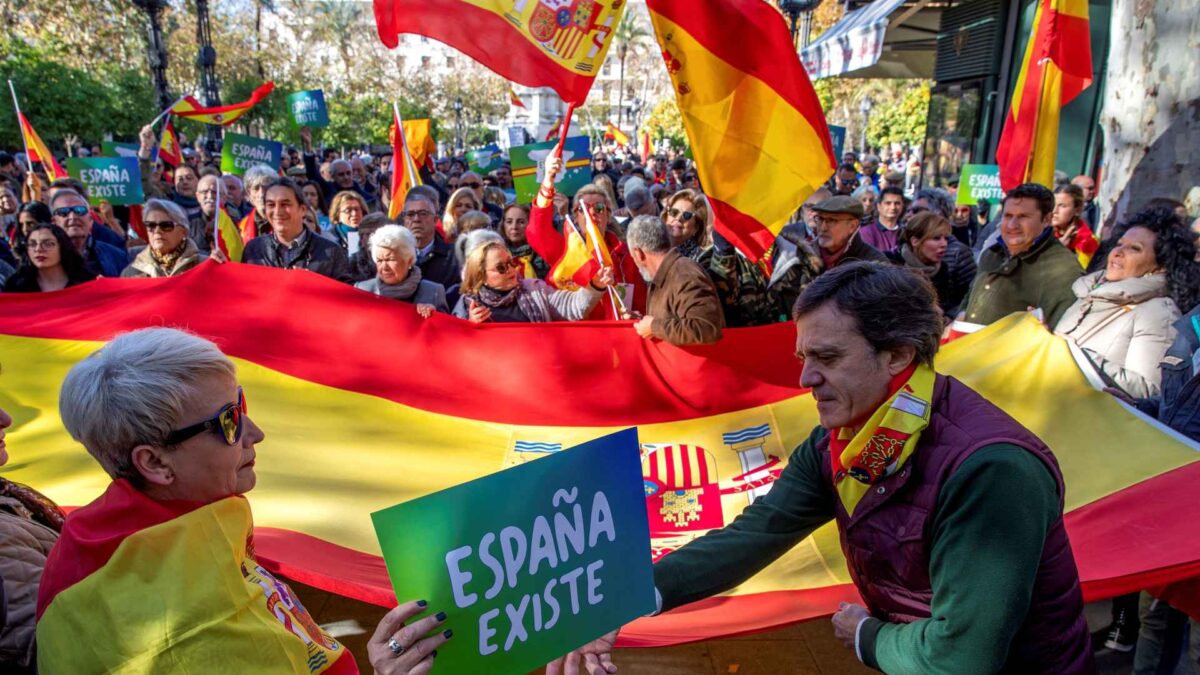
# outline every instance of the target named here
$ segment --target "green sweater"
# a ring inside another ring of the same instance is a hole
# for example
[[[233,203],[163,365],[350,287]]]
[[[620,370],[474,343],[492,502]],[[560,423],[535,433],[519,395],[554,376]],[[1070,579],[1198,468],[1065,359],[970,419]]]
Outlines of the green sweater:
[[[932,518],[930,581],[932,587],[931,618],[903,625],[868,619],[862,627],[859,646],[864,663],[889,673],[940,673],[995,672],[1004,665],[1010,643],[1025,619],[1048,528],[1059,515],[1057,490],[1053,477],[1034,454],[1012,445],[997,444],[976,450],[943,485]],[[835,492],[822,470],[816,441],[824,431],[818,428],[795,452],[775,485],[726,527],[699,538],[655,564],[655,584],[662,596],[663,611],[723,592],[748,579],[834,517]]]
[[[1046,324],[1053,327],[1076,298],[1071,286],[1083,272],[1076,256],[1054,238],[1051,228],[1047,228],[1029,249],[1015,256],[1009,255],[1002,241],[984,251],[979,259],[977,275],[971,286],[965,312],[965,321],[987,325],[1015,312],[1024,312],[1030,307],[1043,309]]]

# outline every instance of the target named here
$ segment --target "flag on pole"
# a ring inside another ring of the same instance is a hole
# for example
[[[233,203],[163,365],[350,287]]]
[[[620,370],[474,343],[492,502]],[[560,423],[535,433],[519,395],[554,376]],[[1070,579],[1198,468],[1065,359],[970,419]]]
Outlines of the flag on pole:
[[[237,228],[240,233],[241,240],[244,244],[248,243],[259,235],[258,230],[256,214],[256,210],[252,208],[250,212],[238,223]]]
[[[588,209],[584,209],[583,223],[577,224],[567,217],[564,228],[565,246],[562,257],[553,265],[547,279],[558,288],[582,287],[589,283],[601,266],[612,266],[613,262],[607,245]]]
[[[523,102],[517,94],[514,88],[510,85],[509,89],[510,103],[514,106],[522,108],[527,108]]]
[[[604,136],[605,140],[612,140],[622,146],[628,145],[630,141],[628,135],[623,132],[614,124],[610,120],[606,124],[606,130]]]
[[[28,158],[31,163],[40,162],[51,181],[67,177],[68,173],[59,163],[36,132],[24,114],[18,111],[18,118]]]
[[[652,155],[654,150],[652,144],[649,131],[642,131],[642,139],[641,156],[643,164],[648,164]]]
[[[222,106],[204,107],[192,96],[185,96],[173,105],[170,109],[170,113],[183,118],[199,121],[208,124],[226,126],[233,123],[246,113],[264,98],[271,93],[274,87],[274,82],[268,82],[256,88],[248,100],[239,103]]]
[[[406,143],[416,167],[432,167],[433,156],[437,153],[437,144],[432,132],[431,120],[427,119],[403,120],[404,135]]]
[[[1061,108],[1075,98],[1092,83],[1093,78],[1087,1],[1079,0],[1039,0],[1021,69],[996,153],[1002,187],[1006,192],[1027,181],[1053,186]]]
[[[379,38],[387,48],[397,48],[400,33],[413,33],[432,38],[456,48],[508,80],[528,87],[551,87],[564,101],[580,103],[584,101],[605,58],[614,29],[619,23],[625,8],[625,2],[596,2],[592,0],[553,3],[504,0],[374,0],[374,10]]]
[[[402,210],[408,191],[412,188],[422,183],[409,148],[407,137],[407,129],[399,111],[398,105],[393,103],[394,121],[389,133],[390,139],[393,149],[393,156],[391,164],[391,196],[388,213],[388,217],[393,220],[397,218]]]
[[[239,229],[226,210],[223,197],[223,180],[217,179],[218,195],[214,218],[213,245],[225,255],[231,262],[241,262],[245,243]]]
[[[182,162],[182,154],[177,134],[174,128],[172,119],[168,114],[160,138],[160,142],[157,151],[157,158],[170,165],[176,167]]]
[[[670,0],[647,0],[647,5],[674,88],[700,179],[710,203],[716,229],[755,262],[774,244],[775,236],[801,203],[834,172],[835,162],[825,116],[780,12],[763,0],[711,0],[687,4]]]

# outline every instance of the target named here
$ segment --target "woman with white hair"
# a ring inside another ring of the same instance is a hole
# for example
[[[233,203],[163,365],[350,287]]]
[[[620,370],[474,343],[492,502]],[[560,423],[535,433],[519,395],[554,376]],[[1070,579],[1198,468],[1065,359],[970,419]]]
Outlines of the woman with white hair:
[[[150,328],[121,335],[76,365],[66,375],[59,398],[62,423],[113,479],[102,496],[68,515],[61,536],[46,561],[39,588],[37,634],[39,672],[76,674],[128,672],[191,673],[207,671],[250,672],[358,673],[352,654],[319,627],[287,585],[267,571],[255,558],[252,513],[245,495],[256,485],[256,445],[266,436],[250,417],[234,364],[211,342],[178,329]],[[401,604],[386,615],[368,643],[370,661],[377,673],[428,673],[436,650],[452,633],[433,631],[447,618],[444,613],[417,618],[431,610],[423,600]]]
[[[143,207],[143,224],[147,233],[148,244],[121,273],[122,277],[156,278],[177,276],[197,266],[207,258],[189,237],[189,220],[183,208],[170,201],[154,198],[148,200]]]
[[[374,278],[357,283],[355,287],[380,296],[414,304],[418,313],[426,319],[435,312],[449,313],[444,287],[438,283],[422,279],[421,269],[416,264],[416,240],[411,231],[400,225],[383,225],[370,236],[370,251],[378,272]]]
[[[266,216],[265,203],[265,189],[267,184],[279,177],[278,172],[266,164],[257,164],[250,167],[243,176],[243,180],[246,200],[252,207],[238,227],[242,232],[246,231],[247,220],[251,220],[254,224],[254,237],[271,232],[271,226]]]

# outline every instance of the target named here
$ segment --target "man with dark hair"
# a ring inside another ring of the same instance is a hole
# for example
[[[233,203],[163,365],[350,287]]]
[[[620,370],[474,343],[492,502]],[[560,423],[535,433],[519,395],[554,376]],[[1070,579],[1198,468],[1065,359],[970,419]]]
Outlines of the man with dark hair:
[[[1042,310],[1044,323],[1055,327],[1065,310],[1076,300],[1071,284],[1083,273],[1077,258],[1054,237],[1051,219],[1054,206],[1053,192],[1039,184],[1026,182],[1011,191],[1005,196],[999,230],[1001,239],[984,250],[979,260],[977,274],[971,288],[964,318],[971,323],[990,324],[1014,312],[1020,312],[1033,308]]]
[[[1089,227],[1093,232],[1097,231],[1099,216],[1098,206],[1095,200],[1096,194],[1096,188],[1095,181],[1091,176],[1085,175],[1077,175],[1071,181],[1072,184],[1077,186],[1083,191],[1085,204],[1082,217]]]
[[[838,167],[834,177],[834,194],[848,196],[852,194],[859,184],[857,169],[852,163],[844,163]]]
[[[271,180],[262,188],[265,215],[272,231],[255,238],[246,245],[241,262],[285,269],[305,269],[345,283],[351,283],[347,253],[336,243],[319,236],[304,226],[306,202],[299,186],[289,178],[283,177]]]
[[[906,201],[903,190],[898,187],[888,186],[881,191],[877,207],[877,216],[875,220],[861,229],[860,236],[864,241],[880,251],[889,251],[898,247],[898,233],[901,222],[901,217],[904,213]]]
[[[836,522],[851,577],[866,606],[843,603],[833,618],[835,636],[866,665],[887,672],[1082,674],[1095,671],[1078,574],[1063,521],[1064,480],[1052,452],[1039,438],[967,386],[933,370],[943,324],[933,289],[925,278],[899,266],[856,262],[824,274],[806,288],[795,305],[796,355],[803,364],[800,385],[812,390],[821,424],[793,453],[778,480],[730,524],[696,539],[654,565],[654,580],[660,612],[719,594],[745,581],[831,520]],[[611,633],[567,656],[568,673],[581,657],[604,666],[616,634]],[[556,662],[546,672],[555,675],[560,667]]]
[[[457,287],[461,282],[461,271],[452,246],[444,241],[437,231],[438,201],[426,191],[427,186],[416,186],[410,190],[406,196],[403,209],[396,219],[411,231],[416,241],[416,264],[421,270],[423,279],[442,284],[447,290],[450,297],[457,297]]]

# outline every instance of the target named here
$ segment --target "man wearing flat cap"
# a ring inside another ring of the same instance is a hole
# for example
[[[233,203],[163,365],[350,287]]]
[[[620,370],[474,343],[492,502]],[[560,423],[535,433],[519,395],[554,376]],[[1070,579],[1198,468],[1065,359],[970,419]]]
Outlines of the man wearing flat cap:
[[[827,271],[849,262],[858,261],[873,261],[886,262],[887,258],[879,251],[861,239],[857,234],[864,209],[858,200],[850,196],[838,195],[821,202],[811,209],[815,212],[813,230],[821,258]]]

